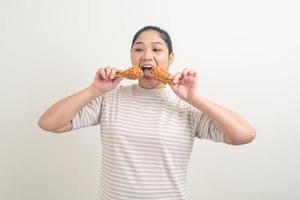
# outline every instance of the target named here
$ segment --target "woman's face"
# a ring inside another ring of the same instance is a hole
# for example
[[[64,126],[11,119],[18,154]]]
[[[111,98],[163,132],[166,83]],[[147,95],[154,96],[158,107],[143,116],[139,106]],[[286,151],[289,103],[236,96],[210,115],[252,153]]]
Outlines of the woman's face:
[[[158,88],[163,86],[163,84],[153,79],[149,69],[154,66],[158,66],[167,70],[169,66],[173,61],[174,57],[173,53],[169,54],[168,48],[166,43],[160,36],[158,32],[150,30],[151,31],[146,31],[141,33],[138,37],[133,45],[131,52],[131,60],[133,65],[137,65],[144,70],[144,77],[139,79],[139,86],[146,88]]]

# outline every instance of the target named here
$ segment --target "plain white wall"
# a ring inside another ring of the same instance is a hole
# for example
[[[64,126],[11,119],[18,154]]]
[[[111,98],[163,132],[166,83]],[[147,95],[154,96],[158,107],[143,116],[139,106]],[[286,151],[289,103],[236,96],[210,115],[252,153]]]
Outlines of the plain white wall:
[[[98,127],[87,128],[61,135],[46,133],[37,127],[38,117],[54,102],[86,87],[90,84],[98,67],[110,65],[120,68],[130,67],[129,50],[132,37],[137,30],[146,25],[157,25],[169,31],[173,41],[176,58],[170,72],[177,72],[186,67],[197,68],[200,75],[200,90],[205,97],[239,113],[249,121],[257,130],[257,138],[252,144],[240,146],[231,146],[196,139],[189,167],[188,193],[191,200],[201,199],[218,200],[262,200],[300,199],[300,161],[300,127],[300,91],[299,87],[300,63],[300,25],[299,0],[256,0],[248,1],[230,0],[226,1],[218,0],[186,1],[180,0],[154,0],[150,1],[134,0],[126,1],[106,0],[26,0],[0,0],[0,52],[1,92],[0,177],[0,200],[37,200],[96,199],[101,166],[101,142]],[[130,84],[135,81],[126,81],[122,84]]]

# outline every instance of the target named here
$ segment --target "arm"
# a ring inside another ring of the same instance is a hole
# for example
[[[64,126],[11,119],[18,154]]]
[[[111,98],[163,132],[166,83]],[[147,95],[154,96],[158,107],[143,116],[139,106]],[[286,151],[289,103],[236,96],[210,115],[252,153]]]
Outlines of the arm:
[[[244,119],[236,113],[228,109],[209,101],[201,96],[197,96],[190,100],[189,103],[206,114],[215,122],[216,126],[220,129],[224,136],[225,143],[235,145],[245,144],[251,142],[255,138],[256,134],[255,129]]]
[[[74,117],[80,110],[84,106],[101,94],[96,88],[91,85],[87,88],[72,95],[61,100],[57,102],[53,105],[39,118],[38,125],[44,130],[57,133],[60,133],[68,131],[72,129],[71,121]]]
[[[76,93],[57,102],[53,105],[39,118],[38,125],[43,129],[47,131],[58,133],[62,133],[68,131],[69,131],[73,128],[71,121],[80,110],[86,105],[97,97],[116,88],[120,82],[120,81],[124,79],[123,77],[115,78],[115,75],[117,71],[116,69],[108,67],[104,68],[101,68],[97,71],[95,76],[94,81],[90,86],[83,90]]]
[[[174,90],[175,94],[188,103],[192,105],[196,108],[200,110],[205,114],[207,114],[221,131],[224,135],[225,143],[235,145],[245,144],[250,142],[256,137],[256,133],[254,129],[248,122],[236,113],[232,111],[214,103],[207,100],[199,95],[198,88],[198,76],[196,71],[192,70],[184,69],[182,73],[178,73],[174,76],[172,76],[172,82],[169,86]]]

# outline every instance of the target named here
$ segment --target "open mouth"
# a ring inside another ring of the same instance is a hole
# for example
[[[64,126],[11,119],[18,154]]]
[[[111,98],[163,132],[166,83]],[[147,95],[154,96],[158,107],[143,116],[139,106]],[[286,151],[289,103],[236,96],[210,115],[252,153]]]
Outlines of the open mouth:
[[[145,65],[141,67],[142,71],[143,69],[144,77],[152,77],[152,71],[151,71],[153,66],[151,65]]]

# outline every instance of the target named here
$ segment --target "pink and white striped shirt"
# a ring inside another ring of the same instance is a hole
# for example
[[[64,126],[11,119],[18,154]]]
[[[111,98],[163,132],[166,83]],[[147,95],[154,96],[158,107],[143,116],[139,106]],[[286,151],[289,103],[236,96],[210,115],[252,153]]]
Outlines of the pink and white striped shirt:
[[[136,84],[128,86],[122,86],[97,98],[81,109],[72,121],[73,129],[97,125],[99,125],[101,135],[103,152],[102,161],[101,186],[98,199],[105,200],[168,200],[187,200],[187,196],[185,190],[188,164],[192,149],[195,137],[202,139],[208,139],[217,142],[224,142],[224,136],[216,126],[214,122],[199,110],[177,97],[169,87],[161,89],[145,89]]]

